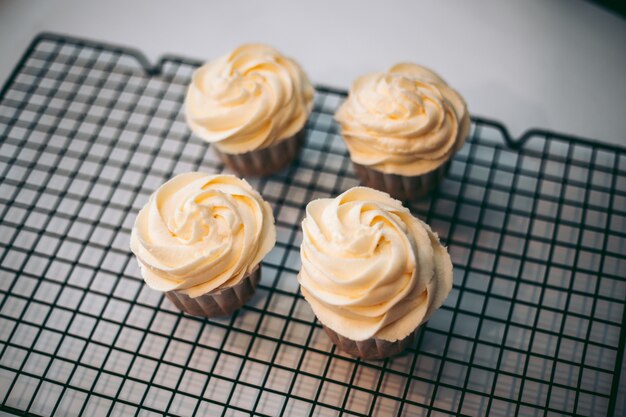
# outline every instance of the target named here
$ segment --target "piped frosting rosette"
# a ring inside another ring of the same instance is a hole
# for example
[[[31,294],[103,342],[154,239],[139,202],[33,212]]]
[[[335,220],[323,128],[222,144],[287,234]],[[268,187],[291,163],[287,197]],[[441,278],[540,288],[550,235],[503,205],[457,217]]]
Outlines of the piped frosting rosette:
[[[238,154],[268,147],[284,139],[292,137],[302,129],[312,109],[314,90],[308,78],[300,66],[293,60],[282,55],[274,48],[259,44],[247,44],[239,47],[230,53],[205,64],[194,72],[185,100],[185,113],[187,122],[195,134],[206,141],[215,144],[222,153]]]
[[[131,249],[138,259],[143,278],[150,288],[164,292],[175,291],[194,298],[204,294],[233,286],[257,268],[262,259],[275,245],[276,234],[272,209],[246,181],[230,175],[213,175],[197,172],[191,172],[176,176],[164,184],[152,194],[147,204],[138,214],[131,236]]]
[[[361,76],[353,83],[348,97],[334,116],[340,125],[352,159],[355,163],[372,168],[381,172],[406,176],[422,175],[435,169],[447,161],[463,144],[469,132],[470,121],[465,102],[459,94],[434,72],[417,64],[403,63],[392,67],[386,72],[373,73]]]
[[[322,324],[341,335],[355,341],[360,341],[372,338],[393,342],[405,338],[430,317],[446,298],[452,287],[452,265],[449,255],[429,226],[411,215],[409,210],[385,193],[364,187],[355,187],[334,198],[319,199],[308,203],[306,217],[302,222],[303,238],[301,249],[302,268],[298,277],[303,295]]]

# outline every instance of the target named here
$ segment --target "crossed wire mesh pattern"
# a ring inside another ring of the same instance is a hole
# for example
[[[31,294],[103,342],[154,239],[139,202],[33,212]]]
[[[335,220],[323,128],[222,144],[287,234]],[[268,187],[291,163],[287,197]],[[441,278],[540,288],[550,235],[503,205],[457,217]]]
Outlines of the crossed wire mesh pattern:
[[[333,347],[298,290],[300,223],[308,200],[335,195],[358,183],[332,116],[345,94],[320,87],[306,129],[308,143],[299,159],[284,173],[250,182],[274,208],[278,232],[278,244],[264,261],[260,287],[249,304],[229,318],[210,320],[183,315],[160,294],[145,287],[128,246],[133,219],[152,191],[175,174],[191,170],[220,173],[224,168],[206,144],[189,134],[181,109],[185,91],[196,62],[175,57],[165,58],[152,70],[138,53],[121,48],[53,35],[42,35],[33,42],[2,92],[0,106],[0,411],[49,416],[187,415],[210,416],[284,416],[608,415],[624,413],[618,393],[625,344],[626,256],[626,154],[622,150],[538,130],[513,143],[500,124],[476,118],[468,142],[455,158],[446,180],[432,197],[409,206],[414,214],[426,220],[448,246],[454,263],[454,288],[445,304],[420,331],[416,342],[404,355],[383,361],[361,361],[342,354]]]

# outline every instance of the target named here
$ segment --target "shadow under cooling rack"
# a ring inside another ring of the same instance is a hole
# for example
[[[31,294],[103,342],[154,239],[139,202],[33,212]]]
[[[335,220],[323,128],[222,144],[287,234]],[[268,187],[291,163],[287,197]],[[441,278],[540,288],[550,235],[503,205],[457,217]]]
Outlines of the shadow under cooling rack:
[[[181,109],[189,77],[199,62],[172,56],[164,57],[155,68],[134,50],[47,33],[34,40],[2,91],[0,107],[0,411],[44,415],[261,415],[325,416],[418,415],[624,415],[624,396],[619,390],[625,343],[626,257],[626,151],[549,131],[533,130],[514,141],[500,123],[474,117],[470,139],[455,158],[444,184],[429,198],[410,205],[411,211],[431,224],[448,247],[454,262],[454,289],[444,305],[420,331],[416,342],[404,355],[383,361],[360,361],[336,351],[298,291],[300,224],[307,201],[334,195],[358,183],[332,116],[346,93],[320,86],[306,130],[308,142],[299,159],[283,173],[251,182],[272,206],[277,220],[278,244],[264,261],[260,289],[248,305],[228,319],[207,320],[183,315],[163,296],[146,288],[128,248],[130,231],[136,214],[153,190],[173,175],[190,170],[221,172],[224,168],[205,143],[189,135]]]

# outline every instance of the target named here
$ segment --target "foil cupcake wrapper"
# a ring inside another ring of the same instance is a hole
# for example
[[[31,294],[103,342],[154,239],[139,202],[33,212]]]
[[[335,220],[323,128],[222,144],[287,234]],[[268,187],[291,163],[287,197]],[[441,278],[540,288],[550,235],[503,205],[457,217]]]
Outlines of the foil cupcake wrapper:
[[[304,144],[305,138],[305,132],[302,130],[294,136],[282,140],[278,143],[266,148],[255,150],[240,154],[231,154],[220,151],[217,146],[212,146],[214,151],[228,168],[241,176],[247,176],[251,177],[262,176],[267,176],[278,172],[286,168],[299,153]]]
[[[413,332],[403,339],[394,342],[390,342],[382,339],[371,338],[361,341],[355,341],[339,334],[326,326],[322,324],[325,331],[337,348],[350,355],[358,358],[371,360],[382,359],[397,355],[402,352],[414,342],[419,326]]]
[[[165,292],[165,296],[182,311],[188,314],[196,316],[203,316],[208,318],[228,316],[244,305],[252,296],[255,292],[256,288],[261,276],[260,267],[258,267],[235,285],[194,298],[180,292],[174,291]]]
[[[363,165],[352,162],[357,176],[363,185],[389,193],[392,197],[403,201],[412,200],[425,197],[436,188],[446,174],[451,164],[451,160],[449,160],[434,170],[422,175],[412,176],[405,176],[381,172]]]

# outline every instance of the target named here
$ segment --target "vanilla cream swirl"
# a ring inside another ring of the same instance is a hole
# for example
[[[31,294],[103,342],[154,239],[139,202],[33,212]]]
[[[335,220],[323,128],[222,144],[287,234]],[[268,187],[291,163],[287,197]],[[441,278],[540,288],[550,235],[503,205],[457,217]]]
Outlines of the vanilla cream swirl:
[[[332,199],[319,199],[308,203],[306,217],[302,222],[303,238],[301,249],[302,268],[298,277],[303,295],[320,321],[335,332],[356,341],[372,338],[394,341],[403,339],[427,319],[443,302],[452,287],[452,266],[449,255],[429,226],[411,215],[409,210],[385,193],[365,187],[355,187]]]
[[[239,47],[232,52],[200,67],[193,73],[192,80],[187,92],[185,103],[185,111],[187,123],[196,135],[208,142],[213,143],[223,152],[237,154],[267,147],[296,134],[302,129],[312,109],[314,90],[305,73],[295,61],[282,55],[276,50],[268,46],[257,44],[247,44]]]
[[[385,73],[373,73],[359,77],[353,84],[347,99],[338,110],[335,117],[340,125],[352,159],[356,163],[370,167],[382,172],[407,176],[420,175],[432,171],[445,162],[462,146],[469,131],[470,121],[465,103],[461,96],[432,71],[414,64],[406,63],[393,66]]]
[[[272,209],[246,181],[230,175],[213,175],[197,172],[179,174],[164,184],[152,194],[146,206],[140,210],[131,233],[131,249],[138,259],[142,274],[148,286],[159,291],[179,291],[193,298],[211,291],[235,285],[258,266],[261,260],[275,245],[276,234]]]

